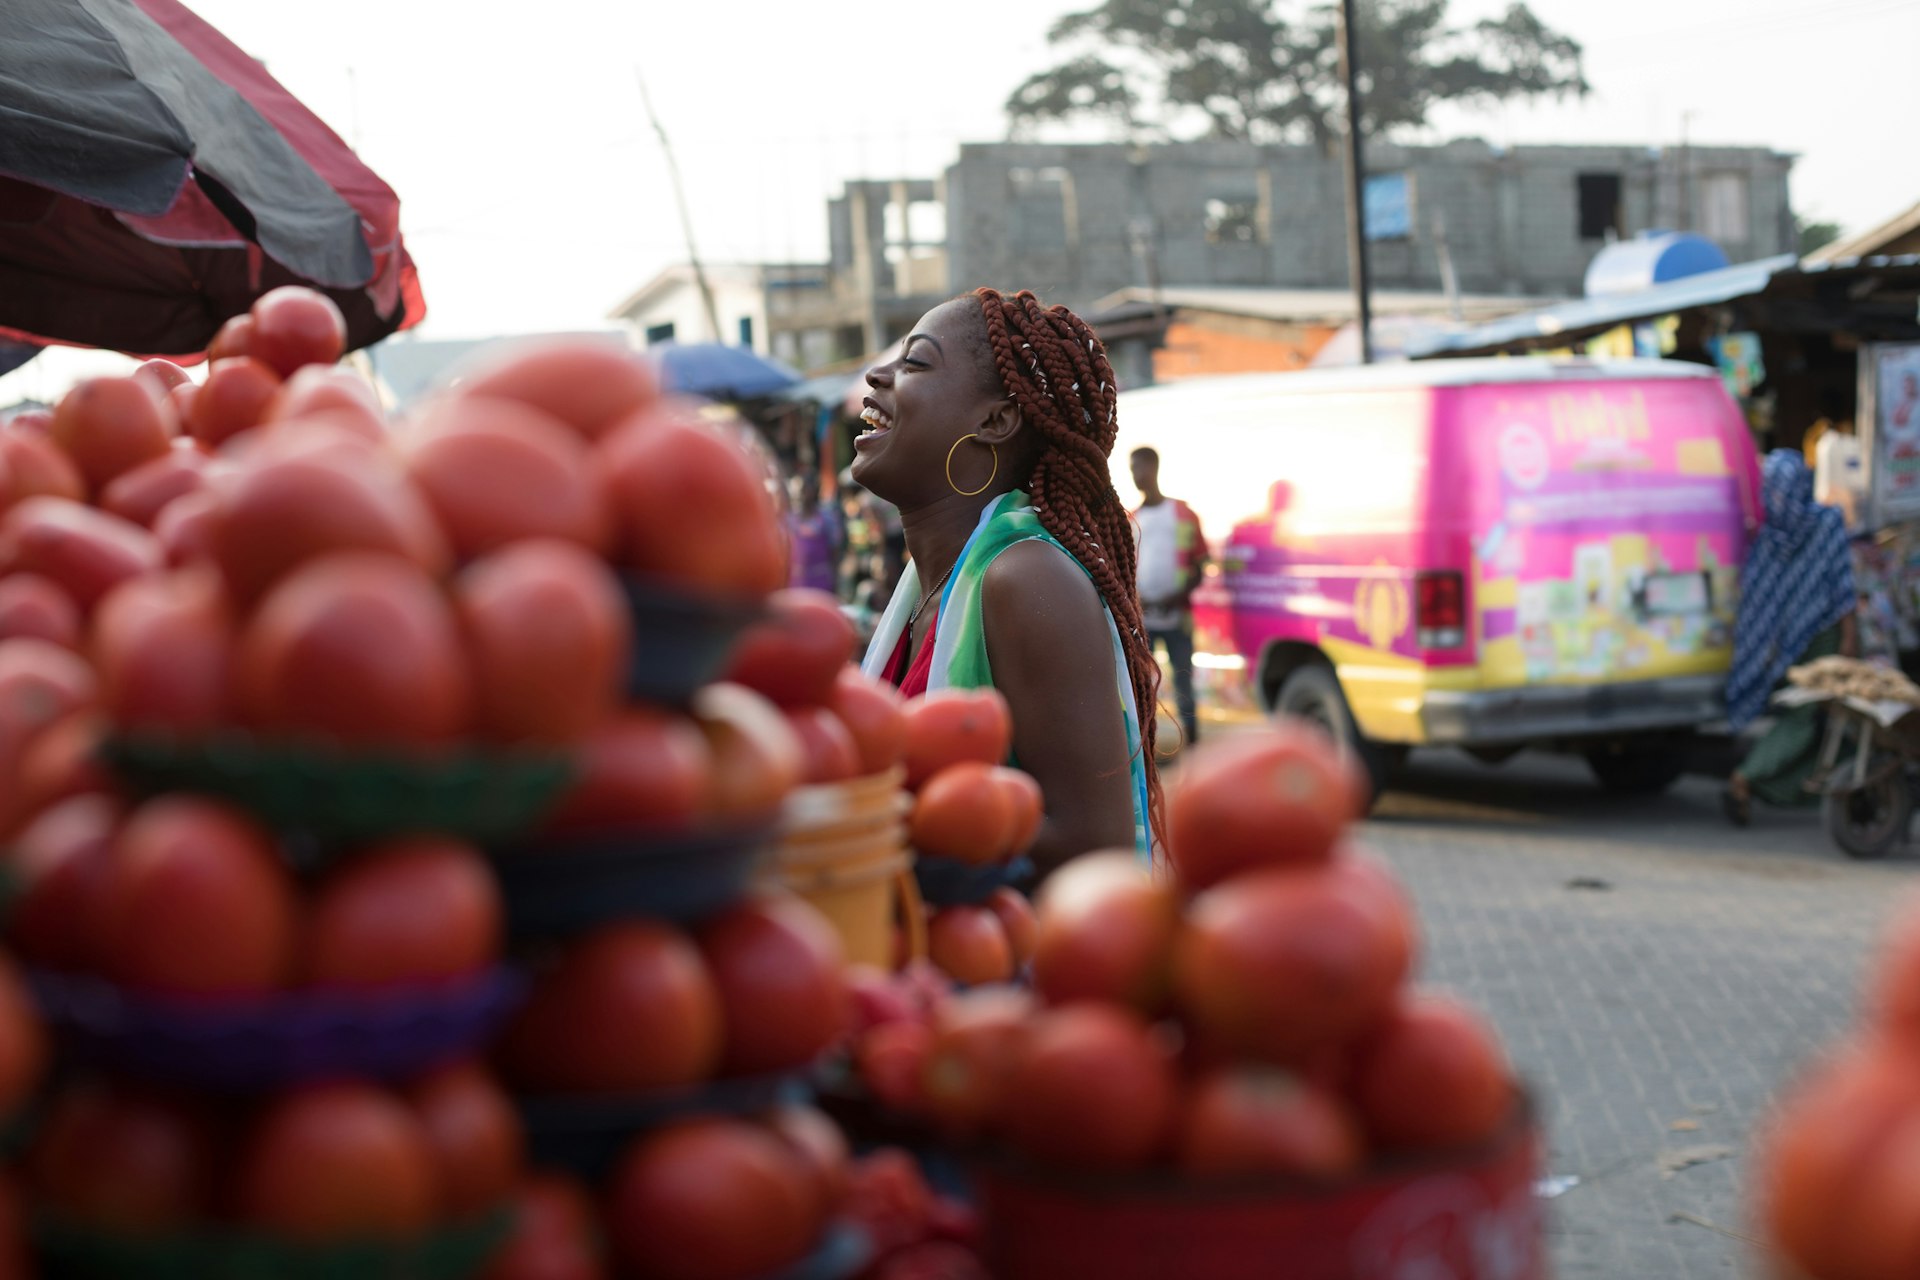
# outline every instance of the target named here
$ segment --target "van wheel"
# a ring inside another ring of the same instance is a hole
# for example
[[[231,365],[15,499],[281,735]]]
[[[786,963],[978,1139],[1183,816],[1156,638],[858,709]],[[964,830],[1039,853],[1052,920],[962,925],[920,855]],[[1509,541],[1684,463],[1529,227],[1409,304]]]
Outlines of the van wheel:
[[[1608,792],[1625,795],[1656,795],[1670,789],[1686,772],[1689,757],[1683,748],[1651,742],[1629,742],[1593,748],[1585,755],[1588,765],[1601,787]]]
[[[1353,754],[1362,764],[1368,775],[1372,799],[1377,800],[1394,768],[1405,761],[1405,750],[1368,742],[1360,733],[1334,672],[1324,665],[1308,664],[1295,670],[1283,681],[1274,705],[1275,714],[1303,720],[1320,728],[1341,748]]]

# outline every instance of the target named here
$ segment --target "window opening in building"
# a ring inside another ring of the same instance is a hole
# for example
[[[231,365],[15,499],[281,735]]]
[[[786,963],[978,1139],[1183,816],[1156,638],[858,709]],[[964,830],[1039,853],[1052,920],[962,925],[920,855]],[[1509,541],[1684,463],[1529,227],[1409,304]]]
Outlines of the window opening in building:
[[[1017,248],[1028,251],[1061,251],[1069,247],[1068,216],[1068,173],[1062,168],[1014,168],[1008,171],[1011,194],[1009,213],[1011,239]]]
[[[1579,235],[1582,240],[1604,240],[1623,236],[1625,231],[1622,204],[1622,179],[1618,173],[1582,173],[1577,175]]]
[[[1213,197],[1205,201],[1205,231],[1208,244],[1260,243],[1264,238],[1260,221],[1259,201],[1249,197]]]
[[[658,343],[669,342],[675,340],[675,325],[672,321],[647,327],[645,331],[645,342],[650,346]]]
[[[1748,182],[1744,175],[1735,173],[1716,173],[1703,176],[1700,193],[1701,230],[1707,237],[1723,244],[1745,243],[1751,236]]]
[[[753,345],[753,321],[751,317],[740,317],[737,322],[738,342],[740,346],[751,349]]]

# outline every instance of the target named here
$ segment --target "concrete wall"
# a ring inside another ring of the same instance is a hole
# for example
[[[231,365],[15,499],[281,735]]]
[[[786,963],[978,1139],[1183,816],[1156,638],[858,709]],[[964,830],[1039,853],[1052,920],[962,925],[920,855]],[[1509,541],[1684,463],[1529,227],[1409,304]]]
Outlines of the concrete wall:
[[[1025,287],[1077,307],[1129,285],[1159,284],[1335,288],[1347,283],[1343,173],[1339,161],[1308,147],[1260,147],[1234,143],[1191,143],[1158,146],[985,144],[964,146],[945,178],[951,287]],[[1763,148],[1523,147],[1502,151],[1476,140],[1433,147],[1372,146],[1367,157],[1370,174],[1406,173],[1410,181],[1413,230],[1407,239],[1373,242],[1375,281],[1383,290],[1443,288],[1439,230],[1442,225],[1460,290],[1488,294],[1579,295],[1587,266],[1606,240],[1580,236],[1578,182],[1581,173],[1618,174],[1622,235],[1653,228],[1713,229],[1733,262],[1793,250],[1787,183],[1792,158]],[[1252,236],[1209,234],[1209,202],[1252,213]],[[1705,226],[1710,206],[1731,218],[1729,228]]]

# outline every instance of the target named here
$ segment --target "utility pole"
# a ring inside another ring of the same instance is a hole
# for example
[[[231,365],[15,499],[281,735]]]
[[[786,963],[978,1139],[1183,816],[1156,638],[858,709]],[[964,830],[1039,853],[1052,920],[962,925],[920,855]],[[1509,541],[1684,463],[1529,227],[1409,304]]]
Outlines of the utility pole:
[[[1345,153],[1347,189],[1347,234],[1350,277],[1355,298],[1361,364],[1372,364],[1370,285],[1370,268],[1365,227],[1364,192],[1364,155],[1362,135],[1362,104],[1357,75],[1355,0],[1341,0],[1339,14],[1338,49],[1347,105],[1347,131]]]
[[[673,187],[690,263],[714,340],[723,343],[727,340],[721,329],[713,293],[696,249],[692,222],[680,173],[667,134],[653,107],[640,69],[636,65],[635,75],[643,105],[660,143]]]

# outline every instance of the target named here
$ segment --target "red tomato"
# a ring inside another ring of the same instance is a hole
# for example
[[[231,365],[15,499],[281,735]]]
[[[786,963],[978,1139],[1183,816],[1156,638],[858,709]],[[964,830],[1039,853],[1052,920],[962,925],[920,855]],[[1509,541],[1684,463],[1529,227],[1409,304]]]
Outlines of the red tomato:
[[[656,410],[626,423],[599,441],[598,458],[614,508],[619,560],[632,569],[696,591],[735,596],[765,596],[785,585],[788,569],[785,535],[758,469],[737,445],[687,416],[682,408]]]
[[[0,641],[0,779],[9,779],[8,789],[0,794],[0,834],[11,828],[20,815],[12,812],[21,802],[15,782],[24,757],[38,735],[65,716],[93,704],[96,683],[90,667],[72,652],[44,640],[19,638]]]
[[[794,707],[785,712],[787,721],[801,745],[805,766],[802,782],[813,785],[844,781],[858,776],[861,770],[858,749],[847,727],[825,707]]]
[[[731,658],[726,679],[753,689],[785,708],[826,706],[834,692],[836,681],[853,656],[856,638],[852,623],[843,615],[838,600],[829,593],[807,588],[789,588],[777,592],[769,599],[767,617],[747,630]]]
[[[996,782],[1008,795],[1016,817],[1015,831],[1011,847],[1012,854],[1016,856],[1026,853],[1034,844],[1044,820],[1044,795],[1037,781],[1030,775],[1012,767],[997,766],[993,775]]]
[[[1003,764],[1011,750],[1012,718],[1004,698],[991,688],[972,690],[943,690],[907,703],[907,728],[906,762],[908,787],[916,788],[950,765],[966,761],[988,764]]]
[[[281,385],[281,379],[272,367],[257,358],[243,357],[213,360],[206,379],[192,398],[188,426],[193,437],[209,450],[263,422],[268,408]]]
[[[439,517],[459,557],[472,558],[526,538],[558,538],[598,552],[608,548],[612,529],[607,500],[586,445],[553,418],[515,402],[463,397],[430,404],[399,440],[409,475]]]
[[[876,1026],[892,1022],[915,1020],[919,1017],[918,1008],[890,973],[874,965],[853,963],[846,968],[845,977],[853,1009],[852,1034],[859,1035]]]
[[[1184,763],[1167,799],[1167,851],[1184,886],[1202,890],[1239,873],[1267,867],[1325,866],[1344,828],[1360,816],[1355,798],[1365,790],[1356,784],[1352,768],[1319,730],[1302,723],[1203,745]]]
[[[16,836],[7,864],[17,880],[19,896],[9,912],[6,938],[30,964],[67,972],[97,969],[99,958],[94,942],[120,817],[120,804],[104,795],[85,795],[60,802],[34,817]]]
[[[971,1141],[983,1135],[1008,1102],[1004,1093],[1038,1007],[1028,992],[1012,988],[985,987],[959,994],[945,1006],[935,1023],[933,1044],[921,1077],[928,1112],[946,1134],[957,1140]]]
[[[0,428],[0,511],[31,497],[42,496],[81,501],[86,497],[86,485],[78,467],[51,438],[51,417],[46,432],[35,431],[16,417]]]
[[[810,1176],[815,1196],[814,1217],[824,1223],[837,1212],[847,1195],[851,1155],[846,1137],[830,1118],[813,1106],[789,1105],[770,1113],[764,1121],[775,1136],[785,1141]]]
[[[1049,1011],[1032,1020],[1004,1086],[999,1128],[1013,1145],[1040,1162],[1090,1171],[1140,1168],[1158,1153],[1174,1126],[1178,1087],[1170,1055],[1144,1020],[1130,1011],[1103,1004],[1083,1004]]]
[[[171,388],[166,394],[167,399],[175,420],[183,432],[190,432],[192,419],[193,405],[198,396],[200,388],[199,384],[190,381]],[[191,434],[180,437],[192,441]]]
[[[35,735],[20,754],[15,780],[15,804],[0,803],[0,832],[4,832],[9,812],[16,823],[58,801],[86,794],[111,794],[117,783],[98,758],[106,727],[100,716],[84,710],[61,719]]]
[[[598,341],[557,340],[517,344],[510,352],[475,369],[457,384],[457,394],[516,401],[543,411],[589,439],[597,439],[652,403],[659,394],[652,368],[629,352]]]
[[[255,301],[251,309],[253,324],[250,353],[265,361],[285,377],[306,365],[333,365],[346,351],[347,328],[340,309],[328,296],[304,286],[290,285],[271,290]]]
[[[1008,859],[1023,815],[1015,811],[1012,794],[994,776],[995,765],[964,761],[946,767],[921,784],[910,816],[909,837],[914,848],[923,854],[949,858],[976,865],[990,865]]]
[[[1358,1171],[1365,1156],[1365,1144],[1356,1119],[1338,1097],[1283,1070],[1252,1066],[1213,1071],[1195,1081],[1188,1091],[1179,1124],[1176,1163],[1182,1172],[1202,1178],[1260,1175],[1337,1179]]]
[[[145,380],[155,390],[164,396],[180,385],[190,385],[190,376],[187,371],[171,361],[156,358],[144,361],[135,371],[133,376]]]
[[[713,766],[713,784],[705,805],[707,813],[723,819],[761,818],[774,813],[805,774],[806,763],[802,744],[778,709],[759,695],[736,685],[716,684],[701,689],[693,700],[692,713],[710,748]]]
[[[745,1280],[777,1272],[809,1254],[823,1225],[814,1212],[817,1198],[806,1168],[779,1138],[739,1120],[709,1119],[686,1122],[639,1139],[623,1154],[609,1182],[607,1222],[616,1258],[635,1280]]]
[[[79,648],[82,625],[80,610],[69,595],[50,579],[36,574],[15,573],[0,579],[0,641],[18,638],[40,639],[70,649]]]
[[[1920,896],[1909,894],[1900,904],[1883,936],[1869,971],[1868,1014],[1877,1027],[1903,1043],[1920,1049]]]
[[[263,421],[270,424],[321,417],[374,441],[383,440],[387,433],[382,407],[377,393],[365,379],[348,368],[311,365],[300,369],[287,378],[265,410]]]
[[[397,840],[361,853],[330,871],[311,899],[300,968],[305,981],[316,986],[367,987],[457,979],[477,974],[497,961],[503,934],[503,904],[490,868],[477,851],[458,841],[428,836]]]
[[[10,959],[0,954],[0,1114],[12,1115],[25,1102],[39,1082],[47,1064],[48,1050],[45,1032],[40,1022],[38,1010],[19,972]]]
[[[189,734],[207,733],[230,720],[228,692],[234,643],[233,621],[218,575],[205,567],[126,580],[101,602],[95,614],[91,651],[100,684],[101,708],[121,727]]]
[[[253,602],[300,565],[325,554],[346,551],[386,552],[405,557],[438,577],[448,566],[448,551],[429,510],[404,479],[370,456],[351,457],[348,451],[359,446],[342,446],[321,456],[263,457],[251,461],[220,491],[221,509],[214,550],[231,589],[241,602]]]
[[[457,582],[456,599],[474,675],[477,732],[496,741],[562,743],[581,739],[607,720],[621,702],[631,656],[631,621],[618,583],[600,561],[574,545],[554,540],[513,544],[470,565]]]
[[[1336,872],[1282,869],[1247,873],[1194,898],[1175,952],[1175,991],[1182,1012],[1202,1036],[1244,1056],[1288,1064],[1323,1047],[1344,1042],[1385,1015],[1410,964],[1405,906],[1381,894],[1362,892]]]
[[[575,750],[576,779],[548,821],[548,830],[567,833],[682,826],[694,820],[713,782],[713,759],[705,737],[692,721],[672,713],[633,707],[591,731]]]
[[[844,951],[839,937],[819,913],[797,898],[766,897],[744,904],[706,923],[697,938],[719,992],[727,1037],[721,1066],[726,1074],[749,1075],[806,1066],[839,1038],[848,1026],[851,1011],[844,978]]]
[[[1757,1180],[1759,1215],[1772,1245],[1806,1275],[1896,1280],[1920,1269],[1920,1219],[1912,1211],[1915,1159],[1920,1156],[1920,1091],[1916,1089],[1912,1052],[1869,1043],[1849,1046],[1816,1067],[1787,1093],[1760,1143]]]
[[[196,451],[169,448],[165,453],[124,472],[106,486],[100,497],[101,508],[127,521],[150,529],[161,512],[177,498],[202,490],[207,485],[208,459]]]
[[[174,433],[170,408],[163,396],[148,380],[129,376],[83,380],[64,396],[56,409],[50,435],[78,467],[89,486],[98,491],[119,476],[146,462],[168,455]]]
[[[1457,1001],[1438,994],[1417,994],[1404,997],[1360,1043],[1353,1067],[1353,1094],[1371,1139],[1385,1150],[1435,1150],[1468,1146],[1491,1137],[1510,1116],[1515,1102],[1514,1083],[1493,1031],[1479,1015]]]
[[[969,986],[1010,981],[1015,970],[1010,942],[995,913],[984,906],[962,906],[945,907],[930,916],[927,930],[929,959],[958,983]]]
[[[63,1089],[55,1098],[34,1137],[27,1159],[28,1181],[37,1201],[98,1228],[135,1232],[176,1230],[200,1223],[210,1215],[221,1154],[215,1129],[207,1115],[172,1096],[131,1085],[82,1080]]]
[[[105,593],[120,582],[158,568],[163,558],[159,544],[145,529],[109,514],[58,497],[35,497],[16,504],[0,522],[0,575],[22,572],[38,574],[54,581],[84,610],[89,610]]]
[[[860,755],[862,775],[873,775],[892,769],[903,760],[906,743],[905,704],[893,686],[865,675],[855,667],[844,667],[838,674],[827,704],[828,708],[850,731]]]
[[[221,520],[221,503],[214,493],[204,490],[175,499],[160,512],[153,525],[153,532],[162,549],[167,564],[174,567],[214,561],[216,536]]]
[[[530,1173],[515,1189],[512,1202],[514,1230],[482,1275],[480,1280],[610,1280],[599,1237],[597,1211],[586,1187],[574,1178],[548,1172]]]
[[[573,944],[555,967],[539,975],[530,997],[509,1028],[501,1046],[501,1066],[512,1083],[527,1091],[568,1093],[626,1093],[688,1085],[707,1078],[719,1061],[724,1034],[719,992],[700,955],[683,934],[663,924],[637,922],[605,928]]]
[[[1033,957],[1037,948],[1039,929],[1038,918],[1032,905],[1024,895],[1010,887],[1003,887],[995,890],[986,904],[996,916],[1006,934],[1016,967],[1025,966]]]
[[[1082,856],[1069,862],[1043,884],[1036,904],[1039,918],[1033,958],[1033,979],[1036,990],[1052,1005],[1084,1000],[1111,1001],[1154,1015],[1164,1006],[1170,984],[1175,941],[1180,925],[1180,903],[1171,885],[1155,880],[1133,852],[1112,852]]]
[[[494,1210],[507,1201],[524,1169],[525,1137],[517,1110],[492,1076],[485,1069],[468,1063],[442,1068],[415,1082],[406,1093],[426,1132],[438,1174],[440,1211],[445,1216],[464,1218]]]
[[[392,1094],[364,1084],[339,1083],[305,1087],[278,1098],[258,1119],[239,1157],[233,1195],[240,1221],[290,1239],[309,1241],[409,1237],[426,1230],[441,1213],[433,1144],[422,1121]]]
[[[878,1025],[861,1036],[854,1045],[854,1063],[857,1075],[868,1092],[884,1109],[906,1115],[923,1115],[928,1105],[925,1089],[926,1068],[934,1050],[935,1034],[931,1027],[919,1021],[900,1021]]]
[[[153,799],[129,815],[114,844],[99,903],[97,939],[104,975],[129,987],[183,995],[253,995],[282,988],[292,974],[299,909],[296,885],[266,832],[241,813],[211,801],[179,795]]]
[[[238,653],[238,697],[247,721],[264,731],[322,737],[347,745],[440,745],[459,738],[471,722],[471,684],[452,611],[434,583],[417,567],[393,556],[352,552],[323,557],[294,572],[266,597],[241,637]]]
[[[231,317],[222,324],[206,353],[209,362],[232,358],[256,355],[256,324],[251,314],[239,314]]]

